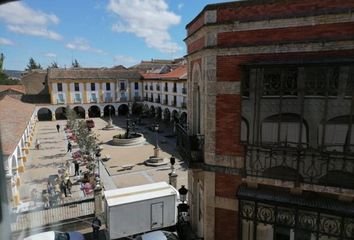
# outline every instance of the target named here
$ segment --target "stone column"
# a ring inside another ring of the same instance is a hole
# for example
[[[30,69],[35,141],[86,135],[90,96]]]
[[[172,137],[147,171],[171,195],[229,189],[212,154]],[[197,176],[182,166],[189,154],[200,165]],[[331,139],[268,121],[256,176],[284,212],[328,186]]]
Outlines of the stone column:
[[[85,119],[89,118],[88,110],[86,111],[85,109]]]
[[[55,113],[52,113],[52,121],[56,121],[56,118]]]
[[[102,219],[103,210],[102,201],[102,188],[98,179],[96,186],[94,190],[94,196],[95,212],[95,216]]]

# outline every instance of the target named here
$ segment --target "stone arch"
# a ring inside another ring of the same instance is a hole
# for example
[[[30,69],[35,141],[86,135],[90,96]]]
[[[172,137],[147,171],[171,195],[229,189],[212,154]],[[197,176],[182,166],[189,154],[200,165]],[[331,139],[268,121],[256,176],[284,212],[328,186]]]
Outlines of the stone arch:
[[[80,118],[85,118],[85,109],[83,107],[79,106],[75,106],[73,109],[77,115],[79,119]]]
[[[300,130],[301,128],[301,144],[306,146],[308,141],[308,126],[305,120],[303,118],[302,124],[300,124],[301,116],[297,114],[293,113],[282,113],[280,117],[278,114],[267,117],[263,119],[262,124],[261,135],[262,143],[269,144],[279,143],[284,144],[295,147],[299,145]],[[279,121],[281,118],[281,123],[279,127]],[[277,134],[280,129],[280,135]],[[278,137],[280,138],[278,142]]]
[[[163,115],[164,113],[164,118],[166,121],[170,121],[171,115],[171,113],[169,109],[167,107],[166,109],[165,107],[164,111]]]
[[[56,120],[65,120],[67,119],[66,114],[66,108],[64,107],[59,107],[55,110],[55,114]]]
[[[182,123],[187,123],[187,113],[186,112],[182,112],[179,120],[181,124]]]
[[[43,107],[44,108],[40,108],[37,112],[38,121],[51,121],[52,119],[52,112],[49,108]]]
[[[161,107],[157,107],[156,110],[157,118],[160,119],[162,118],[162,108]]]
[[[104,108],[103,113],[104,111],[104,116],[107,117],[111,116],[115,116],[115,109],[113,105],[106,105]]]
[[[202,87],[201,74],[201,69],[199,64],[194,64],[192,71],[192,117],[192,128],[193,134],[202,134],[203,132],[203,101],[202,96],[203,98],[204,92]]]
[[[155,107],[154,106],[150,106],[150,111],[149,112],[151,117],[155,117]]]
[[[129,112],[129,106],[126,104],[121,104],[118,108],[118,116],[124,116],[128,114]]]
[[[92,105],[88,110],[88,116],[91,118],[100,117],[100,108],[96,105]]]

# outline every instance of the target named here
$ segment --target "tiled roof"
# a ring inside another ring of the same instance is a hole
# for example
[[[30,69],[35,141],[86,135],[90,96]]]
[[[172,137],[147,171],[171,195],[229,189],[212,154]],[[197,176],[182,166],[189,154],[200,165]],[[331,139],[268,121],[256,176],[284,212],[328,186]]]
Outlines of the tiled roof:
[[[140,79],[141,77],[140,73],[136,70],[115,69],[109,68],[86,68],[64,69],[57,69],[53,68],[48,70],[48,81],[52,80],[79,79],[98,79],[96,80],[105,79]]]
[[[2,151],[3,155],[10,155],[15,149],[27,125],[30,120],[35,108],[35,105],[21,102],[21,101],[16,99],[9,96],[6,96],[0,100],[0,137],[2,145]]]
[[[26,73],[22,76],[21,81],[25,87],[27,95],[28,94],[40,94],[47,93],[49,94],[48,90],[45,86],[46,79],[47,75],[47,70],[33,70]]]
[[[22,85],[0,85],[0,92],[7,91],[5,90],[10,90],[17,91],[17,92],[25,94],[26,93],[25,91],[25,87]]]
[[[144,79],[152,79],[171,80],[178,80],[182,79],[183,80],[187,79],[187,65],[183,65],[170,72],[164,74],[148,73],[142,74]]]

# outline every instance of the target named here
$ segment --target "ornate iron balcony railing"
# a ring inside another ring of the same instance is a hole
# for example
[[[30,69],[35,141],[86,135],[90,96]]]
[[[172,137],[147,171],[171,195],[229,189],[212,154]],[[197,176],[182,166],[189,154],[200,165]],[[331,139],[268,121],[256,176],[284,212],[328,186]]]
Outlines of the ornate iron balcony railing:
[[[320,185],[346,188],[350,189],[354,189],[354,152],[322,151],[317,149],[289,147],[269,146],[260,146],[246,145],[245,150],[245,174],[248,176],[253,176],[291,181],[293,181],[299,184],[300,182]]]
[[[204,161],[204,135],[188,135],[186,128],[179,124],[176,125],[177,141],[177,149],[182,158],[188,163],[189,167],[193,167],[194,162],[195,163],[203,163]]]

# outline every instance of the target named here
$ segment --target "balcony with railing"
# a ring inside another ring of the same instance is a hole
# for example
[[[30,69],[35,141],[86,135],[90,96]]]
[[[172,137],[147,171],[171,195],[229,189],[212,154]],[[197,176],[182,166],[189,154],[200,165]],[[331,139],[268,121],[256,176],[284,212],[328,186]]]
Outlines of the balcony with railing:
[[[182,94],[187,94],[187,88],[182,88]]]
[[[177,143],[177,149],[183,160],[185,160],[190,168],[196,167],[204,162],[204,136],[202,135],[188,135],[187,129],[183,126],[179,124],[176,125]]]
[[[124,96],[125,97],[120,97],[120,101],[123,102],[129,101],[128,100],[128,98]]]
[[[113,100],[112,97],[106,97],[105,99],[105,103],[112,103]]]
[[[64,104],[65,103],[64,99],[62,99],[58,98],[57,100],[57,104]]]
[[[303,146],[297,147],[281,147],[246,145],[245,150],[245,172],[246,176],[252,176],[265,178],[278,179],[288,181],[294,181],[298,185],[302,183],[314,184],[318,185],[354,189],[354,152],[325,151],[316,149],[307,148]]]
[[[144,101],[149,101],[149,98],[148,97],[144,97]]]
[[[160,103],[161,102],[159,98],[157,98],[156,100],[155,98],[155,103]]]
[[[166,100],[164,100],[163,103],[163,105],[168,105],[168,101]]]
[[[134,101],[141,101],[141,97],[139,96],[134,96]]]
[[[175,101],[171,101],[171,106],[176,107],[177,106],[177,102]]]
[[[149,102],[154,102],[153,98],[149,98]]]

